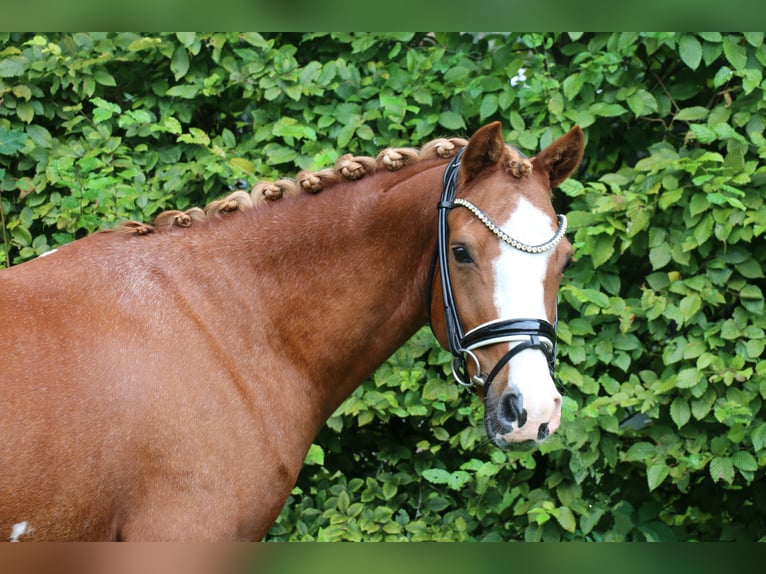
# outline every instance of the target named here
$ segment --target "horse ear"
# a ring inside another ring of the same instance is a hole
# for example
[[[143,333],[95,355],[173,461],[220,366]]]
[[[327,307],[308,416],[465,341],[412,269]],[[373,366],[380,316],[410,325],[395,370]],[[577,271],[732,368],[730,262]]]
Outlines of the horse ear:
[[[584,135],[582,129],[575,125],[568,133],[554,141],[551,145],[539,153],[536,157],[532,159],[535,171],[548,174],[552,189],[567,179],[575,170],[581,161],[584,150]]]
[[[500,122],[493,122],[477,130],[467,144],[461,160],[460,177],[460,186],[464,185],[470,182],[483,170],[489,166],[495,164],[501,159],[505,145]]]

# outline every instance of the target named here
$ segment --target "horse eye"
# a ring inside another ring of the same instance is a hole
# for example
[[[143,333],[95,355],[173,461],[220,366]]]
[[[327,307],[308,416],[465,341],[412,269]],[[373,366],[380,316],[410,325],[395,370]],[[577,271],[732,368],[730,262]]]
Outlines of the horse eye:
[[[470,264],[475,263],[467,248],[463,245],[458,244],[452,247],[453,255],[457,263],[462,264]]]

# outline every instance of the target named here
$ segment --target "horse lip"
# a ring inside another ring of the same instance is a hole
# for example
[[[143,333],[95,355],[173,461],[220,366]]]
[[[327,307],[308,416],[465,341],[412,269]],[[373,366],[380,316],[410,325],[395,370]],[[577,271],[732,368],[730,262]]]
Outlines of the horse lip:
[[[520,440],[513,440],[512,437],[516,434],[519,429],[514,426],[505,432],[500,428],[496,428],[497,423],[492,421],[489,416],[485,416],[485,423],[487,436],[498,448],[508,451],[527,451],[532,450],[540,446],[552,433],[543,433],[539,427],[536,438],[528,438]]]
[[[492,439],[493,443],[499,448],[506,451],[528,451],[536,449],[543,442],[532,439],[528,439],[521,441],[510,441],[503,438],[504,435],[496,434]]]

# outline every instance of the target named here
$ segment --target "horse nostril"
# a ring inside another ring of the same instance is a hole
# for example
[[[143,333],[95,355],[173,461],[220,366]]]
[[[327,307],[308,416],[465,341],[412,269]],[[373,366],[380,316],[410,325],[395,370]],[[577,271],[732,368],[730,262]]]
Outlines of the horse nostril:
[[[499,418],[509,426],[516,422],[518,427],[522,427],[526,423],[527,417],[527,412],[523,407],[523,399],[521,395],[514,392],[507,392],[502,396],[499,409]]]
[[[538,430],[538,434],[537,436],[538,440],[542,440],[544,439],[550,434],[549,427],[548,423],[543,423],[539,426]]]

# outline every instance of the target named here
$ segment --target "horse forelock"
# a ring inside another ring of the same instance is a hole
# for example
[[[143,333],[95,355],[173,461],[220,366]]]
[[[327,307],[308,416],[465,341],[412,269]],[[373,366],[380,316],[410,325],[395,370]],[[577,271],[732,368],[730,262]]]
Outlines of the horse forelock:
[[[514,177],[518,178],[522,178],[532,173],[532,162],[516,148],[510,145],[506,145],[503,158],[505,171]]]
[[[195,207],[185,210],[166,210],[157,215],[151,224],[134,221],[125,221],[109,231],[139,235],[144,235],[168,229],[188,228],[200,223],[219,218],[231,213],[244,211],[302,193],[315,194],[340,182],[356,181],[379,171],[397,171],[407,166],[412,166],[420,162],[439,158],[449,159],[468,143],[464,138],[437,138],[419,148],[384,148],[375,158],[348,154],[339,157],[334,166],[316,171],[302,170],[292,179],[280,179],[276,181],[259,181],[249,191],[237,190],[220,199],[212,201],[204,208]],[[508,171],[512,173],[518,172],[517,161],[509,157]]]

